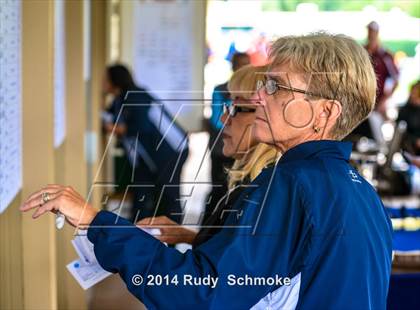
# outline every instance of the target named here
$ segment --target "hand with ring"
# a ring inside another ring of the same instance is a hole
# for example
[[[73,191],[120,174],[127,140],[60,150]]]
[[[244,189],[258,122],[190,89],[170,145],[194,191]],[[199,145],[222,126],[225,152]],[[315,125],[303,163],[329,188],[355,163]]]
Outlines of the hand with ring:
[[[34,208],[35,210],[31,217],[35,219],[49,211],[55,213],[60,213],[64,215],[66,219],[72,226],[80,228],[87,228],[99,211],[85,201],[83,197],[72,188],[54,184],[45,187],[29,196],[20,208],[21,211],[26,212]]]

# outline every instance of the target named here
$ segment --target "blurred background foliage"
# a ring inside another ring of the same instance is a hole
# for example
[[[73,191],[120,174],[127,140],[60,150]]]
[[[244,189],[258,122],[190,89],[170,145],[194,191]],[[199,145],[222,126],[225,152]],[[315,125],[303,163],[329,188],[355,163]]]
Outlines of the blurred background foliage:
[[[367,6],[374,6],[380,11],[388,11],[393,8],[397,7],[414,17],[420,18],[420,0],[309,0],[305,1],[299,0],[262,0],[262,9],[266,11],[295,11],[297,6],[302,3],[310,3],[317,4],[320,11],[361,11]]]

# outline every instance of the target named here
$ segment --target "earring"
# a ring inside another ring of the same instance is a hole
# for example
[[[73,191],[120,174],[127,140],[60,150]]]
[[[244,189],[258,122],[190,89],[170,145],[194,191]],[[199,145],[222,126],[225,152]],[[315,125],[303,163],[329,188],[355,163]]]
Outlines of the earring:
[[[315,132],[315,133],[319,133],[320,132],[320,128],[316,126],[313,127],[313,128]]]

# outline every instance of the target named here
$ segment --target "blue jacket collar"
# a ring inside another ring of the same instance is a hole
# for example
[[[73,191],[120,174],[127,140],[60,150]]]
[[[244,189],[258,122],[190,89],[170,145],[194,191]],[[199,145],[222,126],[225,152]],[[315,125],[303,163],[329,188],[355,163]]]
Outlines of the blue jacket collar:
[[[350,157],[352,149],[352,142],[345,142],[329,140],[317,140],[315,141],[311,141],[305,142],[296,146],[292,148],[287,151],[283,155],[279,161],[279,163],[284,163],[292,161],[299,160],[316,157],[325,157],[341,159],[348,161]]]

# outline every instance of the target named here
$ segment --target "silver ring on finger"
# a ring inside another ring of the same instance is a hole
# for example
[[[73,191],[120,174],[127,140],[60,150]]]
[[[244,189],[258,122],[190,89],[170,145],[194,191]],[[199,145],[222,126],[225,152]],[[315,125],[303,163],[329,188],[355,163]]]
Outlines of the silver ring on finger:
[[[44,192],[43,194],[42,192],[41,198],[42,196],[42,200],[44,204],[48,202],[50,199],[49,193],[48,192]]]

